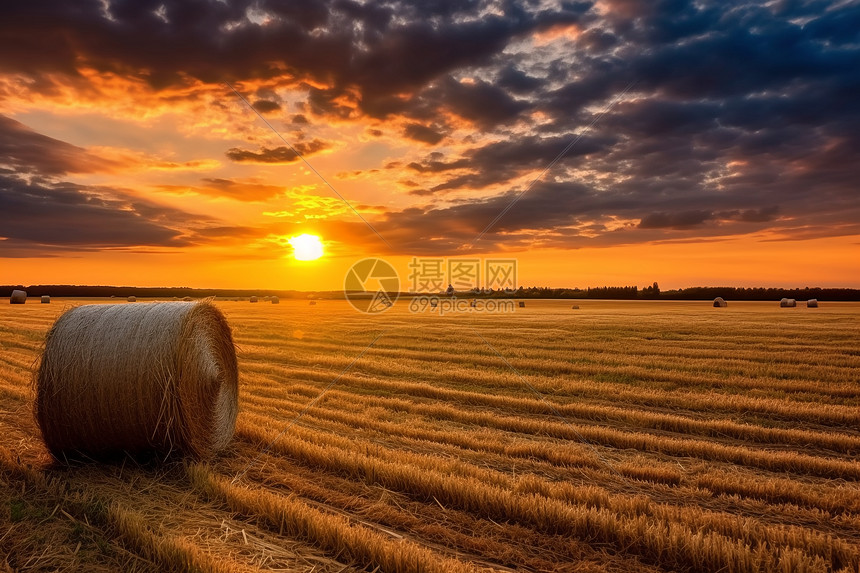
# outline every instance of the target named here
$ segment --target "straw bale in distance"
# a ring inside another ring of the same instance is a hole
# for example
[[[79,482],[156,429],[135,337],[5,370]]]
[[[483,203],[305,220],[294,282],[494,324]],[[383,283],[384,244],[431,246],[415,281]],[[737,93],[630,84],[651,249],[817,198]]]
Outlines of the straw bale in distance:
[[[251,296],[249,300],[249,302],[253,303],[257,303],[258,301],[258,297],[256,296]]]
[[[162,302],[130,305],[114,304],[86,305],[69,310],[59,318],[48,333],[35,381],[36,396],[34,413],[46,446],[57,459],[86,457],[99,458],[121,452],[166,454],[176,452],[203,459],[227,445],[233,434],[237,412],[238,370],[235,349],[230,329],[222,313],[211,303]]]
[[[27,297],[27,293],[22,290],[16,289],[12,291],[10,298],[10,304],[25,304]]]
[[[270,298],[272,304],[279,304],[279,297],[275,296],[271,296],[271,300]]]
[[[721,297],[716,297],[713,302],[713,307],[718,308],[722,308],[727,307],[727,302]]]
[[[819,304],[817,299],[809,299],[807,302],[807,307],[810,308],[818,308]]]
[[[41,298],[41,304],[49,304],[51,301],[51,297],[48,295],[42,295]]]
[[[784,298],[782,298],[780,302],[780,307],[783,308],[791,308],[796,307],[796,299]]]
[[[136,302],[136,296],[132,295],[131,295],[127,297],[127,302]]]

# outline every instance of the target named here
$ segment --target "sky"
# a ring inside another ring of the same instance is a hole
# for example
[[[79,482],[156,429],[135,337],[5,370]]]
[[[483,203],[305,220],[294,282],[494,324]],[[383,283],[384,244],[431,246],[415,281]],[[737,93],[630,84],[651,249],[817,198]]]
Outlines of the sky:
[[[381,257],[394,265],[406,286],[410,261],[516,260],[518,286],[704,286],[860,287],[860,3],[843,1],[608,0],[559,2],[289,0],[49,1],[4,5],[0,33],[0,284],[81,284],[330,290],[341,288],[349,266],[366,257]],[[321,236],[326,254],[317,261],[296,261],[288,239],[306,233]]]

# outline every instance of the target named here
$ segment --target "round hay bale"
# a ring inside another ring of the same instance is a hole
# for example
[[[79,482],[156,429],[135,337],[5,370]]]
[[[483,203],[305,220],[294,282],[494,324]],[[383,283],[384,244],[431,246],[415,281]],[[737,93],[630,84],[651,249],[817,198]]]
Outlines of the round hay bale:
[[[50,304],[51,300],[51,297],[48,295],[42,295],[41,298],[41,304]]]
[[[27,294],[25,291],[16,289],[12,291],[10,298],[10,304],[25,304],[27,298]]]
[[[796,307],[796,299],[784,298],[782,298],[780,302],[780,307],[783,308],[792,308]]]
[[[256,296],[251,296],[249,300],[249,302],[253,303],[257,303],[258,301],[258,297]]]
[[[132,295],[131,295],[127,297],[127,302],[136,302],[136,296]]]
[[[716,297],[713,302],[713,307],[718,308],[723,308],[727,307],[727,302],[721,297]]]
[[[272,304],[279,304],[279,297],[276,296],[272,296],[271,299],[270,298]]]
[[[102,304],[81,306],[65,312],[48,332],[35,381],[36,395],[34,411],[44,442],[57,459],[84,457],[98,458],[122,452],[167,454],[177,452],[197,458],[206,458],[226,446],[233,434],[238,407],[238,368],[231,331],[222,313],[211,303],[164,302],[135,305]]]
[[[817,299],[809,299],[807,302],[807,307],[810,308],[818,308],[819,304]]]
[[[571,309],[577,310],[580,309],[579,305],[572,305]]]

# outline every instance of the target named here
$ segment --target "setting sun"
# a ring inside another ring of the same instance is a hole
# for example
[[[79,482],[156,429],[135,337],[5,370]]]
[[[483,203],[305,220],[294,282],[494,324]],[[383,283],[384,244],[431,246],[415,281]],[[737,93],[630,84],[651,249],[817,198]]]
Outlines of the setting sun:
[[[294,248],[294,256],[296,260],[307,261],[319,259],[324,254],[322,242],[318,236],[307,234],[303,234],[298,236],[290,238],[287,242]]]

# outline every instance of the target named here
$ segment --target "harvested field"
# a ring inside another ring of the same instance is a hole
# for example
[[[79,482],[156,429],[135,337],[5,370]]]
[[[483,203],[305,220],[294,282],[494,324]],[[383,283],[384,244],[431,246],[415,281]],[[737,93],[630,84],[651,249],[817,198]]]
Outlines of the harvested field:
[[[532,301],[511,313],[410,313],[403,300],[382,315],[363,315],[339,300],[311,307],[304,301],[282,300],[279,306],[217,301],[230,322],[239,350],[240,411],[233,443],[209,464],[131,460],[67,467],[52,464],[32,419],[31,371],[45,333],[64,308],[81,302],[54,298],[51,305],[0,305],[0,563],[19,571],[257,571],[458,571],[499,570],[617,572],[702,571],[860,571],[860,304],[825,302],[817,309],[786,312],[776,303],[737,302],[717,310],[711,303],[581,301],[575,314],[569,301]]]

